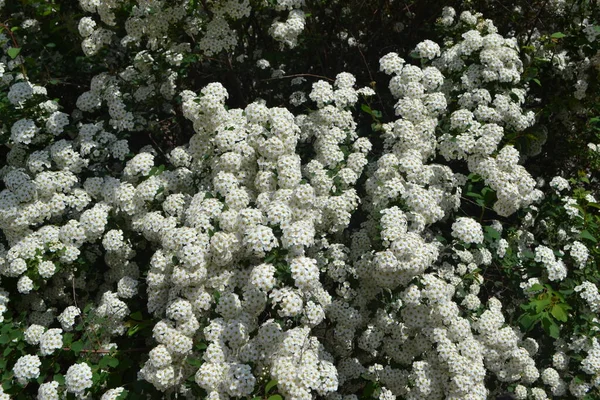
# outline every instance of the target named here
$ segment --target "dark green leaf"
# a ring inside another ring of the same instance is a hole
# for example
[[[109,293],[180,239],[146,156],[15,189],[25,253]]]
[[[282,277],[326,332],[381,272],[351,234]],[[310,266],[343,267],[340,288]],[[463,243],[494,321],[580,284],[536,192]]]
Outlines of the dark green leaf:
[[[100,368],[105,369],[108,367],[116,368],[119,364],[119,360],[113,357],[107,355],[103,357],[102,357],[99,363]]]
[[[585,239],[587,239],[594,242],[595,243],[599,242],[598,241],[589,231],[585,230],[580,233],[580,238]]]
[[[142,313],[139,311],[132,313],[130,316],[133,320],[140,321],[144,320],[143,319]]]
[[[545,315],[542,319],[542,325],[544,329],[551,337],[556,339],[559,337],[560,333],[560,329],[558,325],[546,314],[548,313],[544,313]]]
[[[485,226],[487,227],[484,227],[488,239],[499,240],[501,237],[501,235],[497,230],[490,226]]]
[[[521,326],[525,331],[529,331],[538,321],[536,317],[529,314],[524,314],[519,318],[519,322]]]
[[[79,354],[84,347],[84,343],[80,341],[76,341],[72,343],[70,347],[71,349],[75,354]]]
[[[363,393],[362,398],[367,398],[365,399],[371,398],[373,394],[378,387],[378,384],[375,382],[369,381],[365,386],[363,390]]]
[[[188,364],[198,368],[202,366],[203,363],[202,360],[196,358],[190,357],[188,357],[187,360]]]
[[[208,346],[207,345],[205,342],[204,343],[203,341],[199,342],[196,346],[197,349],[199,350],[203,350],[207,349]]]
[[[478,199],[483,199],[483,196],[482,198],[481,194],[473,192],[468,192],[467,191],[466,196]]]
[[[65,333],[67,334],[63,335],[63,345],[66,346],[70,346],[71,343],[73,338],[73,334],[71,333]]]
[[[5,344],[9,343],[10,339],[9,335],[7,334],[1,334],[0,337],[0,344]]]

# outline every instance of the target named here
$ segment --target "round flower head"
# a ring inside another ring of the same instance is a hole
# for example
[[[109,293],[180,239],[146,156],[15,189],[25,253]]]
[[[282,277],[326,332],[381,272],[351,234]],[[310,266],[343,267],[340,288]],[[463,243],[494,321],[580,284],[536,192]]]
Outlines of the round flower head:
[[[482,227],[478,222],[471,218],[465,217],[460,217],[452,224],[452,236],[466,243],[473,243],[478,244],[482,243],[484,238],[483,233]]]
[[[29,380],[38,378],[40,374],[40,370],[41,362],[37,355],[26,355],[20,357],[17,361],[13,369],[14,374],[17,379],[21,385],[25,385],[27,382]]]
[[[65,376],[65,384],[68,392],[73,393],[77,395],[82,395],[86,389],[91,388],[93,383],[92,378],[92,371],[90,367],[85,363],[79,363],[73,365],[69,367]]]

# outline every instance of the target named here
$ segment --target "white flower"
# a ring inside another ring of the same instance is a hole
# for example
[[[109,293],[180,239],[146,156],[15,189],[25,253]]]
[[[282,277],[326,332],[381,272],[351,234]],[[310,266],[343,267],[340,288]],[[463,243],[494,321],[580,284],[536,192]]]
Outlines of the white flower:
[[[56,350],[62,348],[63,345],[62,330],[63,329],[53,328],[48,330],[41,336],[40,341],[40,353],[43,355],[48,355],[52,354]]]
[[[21,385],[25,385],[28,380],[36,379],[40,376],[40,371],[41,361],[37,355],[24,355],[19,358],[13,367],[13,371],[15,376]]]
[[[69,367],[65,376],[65,384],[68,392],[73,393],[77,395],[82,395],[85,390],[92,387],[92,371],[89,365],[85,363],[79,363],[73,365]]]
[[[478,222],[471,218],[465,217],[460,217],[452,224],[452,236],[466,243],[473,243],[477,244],[482,243],[484,238],[483,233],[482,227]]]
[[[421,42],[416,46],[415,51],[420,58],[425,58],[431,60],[441,55],[441,51],[440,46],[436,43],[430,40],[426,40]]]

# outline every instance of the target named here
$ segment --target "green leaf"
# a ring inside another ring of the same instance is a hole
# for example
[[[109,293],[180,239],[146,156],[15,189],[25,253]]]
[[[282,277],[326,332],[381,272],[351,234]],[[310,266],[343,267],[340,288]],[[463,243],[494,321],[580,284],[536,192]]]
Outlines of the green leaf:
[[[63,342],[64,346],[70,346],[71,343],[73,338],[73,334],[71,333],[65,333],[67,334],[63,335]]]
[[[599,242],[598,241],[589,231],[585,230],[579,234],[581,239],[587,239],[594,242],[595,243]]]
[[[551,303],[551,299],[548,297],[547,297],[540,300],[536,300],[532,302],[535,304],[537,314],[538,313],[540,313],[548,307]]]
[[[499,240],[501,237],[501,235],[497,230],[490,226],[485,226],[487,227],[484,227],[486,234],[486,235],[488,239]]]
[[[142,321],[143,319],[142,313],[139,311],[132,313],[130,316],[131,319],[138,321]]]
[[[4,334],[0,335],[0,344],[5,344],[9,343],[10,339],[9,335],[7,334]]]
[[[141,329],[141,326],[138,324],[135,325],[128,329],[127,335],[129,336],[133,336],[136,333]]]
[[[558,39],[565,37],[567,36],[563,33],[561,32],[556,32],[551,35],[551,38]]]
[[[466,196],[478,199],[483,199],[483,198],[479,193],[473,192],[468,192],[467,191]]]
[[[370,381],[369,381],[365,386],[363,390],[362,398],[371,398],[373,394],[378,387],[378,385],[376,382]]]
[[[53,380],[57,381],[59,384],[64,385],[65,381],[65,379],[63,375],[61,374],[55,374],[53,378]]]
[[[278,394],[274,394],[276,395],[269,396],[268,399],[269,400],[283,400],[282,396]]]
[[[542,321],[542,325],[545,331],[553,338],[558,339],[560,335],[560,329],[558,325],[546,314],[548,313],[543,313],[547,315],[543,317]]]
[[[537,78],[533,78],[532,81],[533,81],[538,85],[541,87],[542,86],[540,80]]]
[[[202,366],[203,363],[202,360],[196,358],[190,357],[188,357],[187,360],[188,364],[198,368]]]
[[[473,173],[472,173],[468,175],[467,179],[472,182],[478,182],[483,180],[483,179],[480,175]]]
[[[101,369],[105,369],[108,367],[116,368],[119,364],[119,360],[113,357],[107,355],[107,356],[102,357],[99,363],[99,365]]]
[[[274,379],[273,379],[266,384],[265,389],[265,395],[269,395],[268,394],[271,390],[273,388],[276,386],[277,386],[277,381]]]
[[[126,399],[129,393],[127,390],[123,390],[116,398],[116,400],[122,400]]]
[[[552,307],[551,314],[558,320],[564,322],[566,322],[568,318],[567,314],[561,305],[562,304],[556,304]]]
[[[7,50],[7,53],[11,59],[15,59],[19,54],[21,50],[21,48],[14,48],[12,47]]]
[[[518,319],[519,323],[524,330],[527,331],[531,330],[532,327],[537,323],[539,319],[535,316],[530,314],[524,314]]]
[[[558,325],[554,323],[550,325],[549,330],[549,334],[552,338],[557,339],[560,337],[560,329]]]
[[[206,350],[208,346],[207,346],[206,342],[202,341],[196,345],[196,349],[201,350],[199,351]]]
[[[72,343],[70,347],[72,351],[76,354],[78,354],[82,351],[84,347],[84,343],[80,341],[76,341]]]

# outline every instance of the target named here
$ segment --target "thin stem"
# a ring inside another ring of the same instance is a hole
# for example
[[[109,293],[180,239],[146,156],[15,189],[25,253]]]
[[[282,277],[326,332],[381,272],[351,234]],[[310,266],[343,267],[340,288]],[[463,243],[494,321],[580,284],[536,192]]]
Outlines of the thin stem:
[[[531,28],[530,28],[527,40],[524,46],[528,46],[530,42],[539,17],[545,8],[549,1],[550,0],[545,0],[545,1],[540,8],[537,13],[533,20]]]
[[[86,349],[80,350],[81,353],[102,354],[107,354],[119,352],[121,353],[140,352],[146,352],[150,350],[151,350],[151,348],[145,347],[141,348],[134,348],[121,350],[117,349]],[[67,351],[71,351],[72,349],[70,347],[66,347],[61,350]]]
[[[318,78],[327,80],[333,82],[336,80],[327,77],[313,74],[303,73],[302,74],[298,74],[288,75],[283,76],[274,78],[262,79],[262,81],[268,81],[281,79],[288,78],[303,77],[305,76]]]

